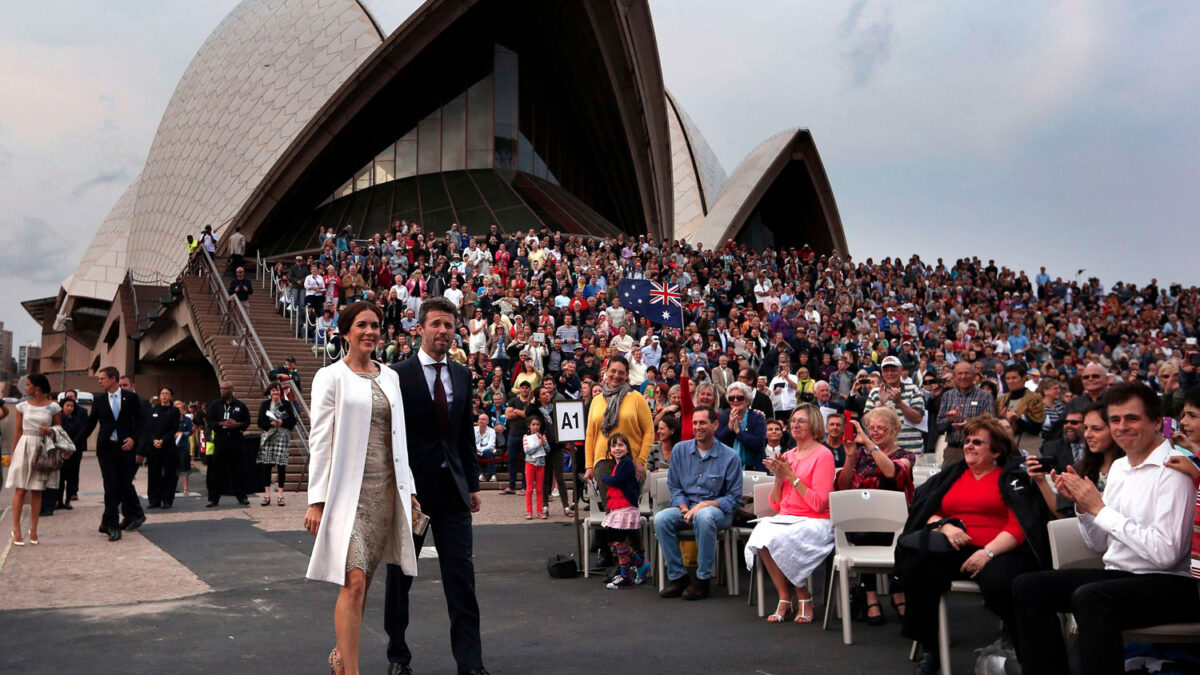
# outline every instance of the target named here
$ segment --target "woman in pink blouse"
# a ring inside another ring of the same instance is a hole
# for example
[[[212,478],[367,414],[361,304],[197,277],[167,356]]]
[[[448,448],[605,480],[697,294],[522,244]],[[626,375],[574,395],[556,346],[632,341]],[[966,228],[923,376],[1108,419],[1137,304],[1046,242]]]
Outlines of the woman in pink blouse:
[[[780,597],[776,612],[768,617],[768,623],[784,622],[793,607],[792,592],[795,587],[796,623],[810,623],[813,619],[813,597],[806,580],[833,549],[834,537],[829,511],[829,494],[833,489],[835,466],[833,454],[820,441],[824,436],[824,422],[819,407],[805,402],[794,409],[789,420],[791,433],[797,446],[765,464],[776,478],[769,500],[778,515],[760,520],[748,540],[745,555],[748,568],[752,568],[756,557],[760,558]]]

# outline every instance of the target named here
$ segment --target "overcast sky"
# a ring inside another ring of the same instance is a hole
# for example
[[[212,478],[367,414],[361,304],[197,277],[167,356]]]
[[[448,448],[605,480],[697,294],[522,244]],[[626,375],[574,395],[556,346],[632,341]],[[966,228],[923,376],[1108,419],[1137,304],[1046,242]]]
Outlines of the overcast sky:
[[[926,260],[976,255],[1034,274],[1040,264],[1069,279],[1081,267],[1110,285],[1116,280],[1198,283],[1196,211],[1200,210],[1200,3],[905,2],[813,2],[694,0],[651,0],[664,79],[705,135],[729,174],[749,151],[777,131],[800,125],[811,129],[831,181],[852,254],[859,258],[920,254]],[[162,112],[192,56],[236,1],[130,0],[0,0],[0,245],[6,264],[0,266],[0,319],[21,344],[41,334],[18,302],[51,295],[76,265],[93,233],[144,161]],[[387,32],[420,3],[409,0],[365,0]]]

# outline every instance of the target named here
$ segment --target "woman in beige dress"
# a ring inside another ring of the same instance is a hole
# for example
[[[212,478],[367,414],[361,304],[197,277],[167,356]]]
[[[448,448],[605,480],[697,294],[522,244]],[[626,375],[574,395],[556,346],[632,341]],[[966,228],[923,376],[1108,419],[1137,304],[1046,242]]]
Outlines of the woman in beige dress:
[[[349,345],[345,358],[316,372],[312,385],[308,510],[305,516],[305,528],[316,537],[306,577],[341,585],[334,613],[337,645],[328,658],[333,673],[357,674],[362,618],[367,589],[379,563],[397,564],[409,576],[417,576],[416,553],[412,532],[412,511],[419,508],[408,460],[403,407],[397,374],[370,358],[381,338],[382,311],[368,302],[354,302],[340,314],[338,329]]]
[[[44,473],[37,470],[34,465],[42,437],[50,435],[52,426],[61,425],[61,408],[50,397],[50,383],[44,374],[28,375],[26,389],[29,399],[16,404],[15,436],[10,469],[4,486],[14,490],[12,506],[13,518],[13,530],[12,537],[14,546],[25,546],[21,525],[23,505],[28,492],[31,509],[31,524],[28,542],[35,545],[39,543],[38,532],[39,518],[43,492],[48,485],[58,485],[59,472]]]

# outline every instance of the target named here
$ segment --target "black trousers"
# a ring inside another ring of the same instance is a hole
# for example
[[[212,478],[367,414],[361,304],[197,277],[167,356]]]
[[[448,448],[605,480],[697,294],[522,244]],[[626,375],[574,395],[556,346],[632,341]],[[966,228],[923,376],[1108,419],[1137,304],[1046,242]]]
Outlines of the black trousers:
[[[151,507],[173,505],[174,498],[178,480],[178,452],[174,444],[169,441],[164,441],[164,448],[149,448],[147,457],[148,473],[148,501]]]
[[[218,503],[222,494],[232,493],[240,501],[244,501],[246,497],[244,478],[241,474],[243,462],[243,439],[238,437],[229,439],[220,439],[215,441],[213,454],[209,457],[206,485],[209,502]]]
[[[1018,654],[1024,674],[1030,675],[1068,673],[1068,658],[1058,617],[1059,612],[1072,612],[1078,626],[1078,671],[1089,675],[1120,674],[1124,672],[1124,645],[1121,635],[1122,630],[1169,623],[1200,621],[1200,603],[1196,580],[1189,577],[1165,574],[1134,574],[1117,570],[1069,569],[1031,573],[1019,578],[1014,586],[1014,597],[1018,599],[1016,622]]]
[[[962,564],[981,547],[967,546],[948,556],[932,556],[914,572],[903,577],[906,605],[902,633],[904,637],[918,641],[929,651],[935,651],[937,647],[938,606],[942,595],[947,591],[954,580],[973,580],[980,586],[986,607],[1002,619],[1006,627],[1011,631],[1014,617],[1013,598],[1013,581],[1020,575],[1040,569],[1036,557],[1030,552],[1018,550],[998,555],[983,567],[974,579],[960,571]]]
[[[286,478],[287,468],[287,464],[281,465],[258,464],[260,474],[259,481],[264,487],[267,494],[269,494],[272,485],[271,472],[273,468],[276,469],[277,482],[280,489],[284,487]]]
[[[483,667],[480,628],[480,613],[475,591],[475,581],[472,557],[473,543],[471,512],[465,510],[448,513],[430,512],[430,525],[434,538],[450,622],[450,635],[452,652],[460,672]],[[408,595],[414,578],[404,574],[399,566],[388,564],[387,569],[384,624],[389,638],[387,653],[389,663],[410,664],[413,655],[404,639],[409,622]],[[416,546],[419,553],[424,536],[416,538]]]
[[[64,463],[60,471],[59,490],[60,492],[59,499],[61,503],[68,503],[73,495],[77,495],[79,484],[79,476],[82,458],[84,451],[82,447],[76,450]]]
[[[98,442],[97,455],[102,475],[104,491],[104,510],[101,524],[112,527],[119,525],[119,512],[127,519],[132,519],[145,515],[133,485],[133,480],[137,467],[134,451],[122,451],[117,441],[103,440]]]
[[[546,461],[541,498],[546,511],[548,512],[550,504],[553,484],[556,479],[560,489],[560,498],[562,506],[565,510],[568,504],[567,491],[563,473],[564,459],[564,450],[562,445],[552,444],[550,452],[546,456]]]

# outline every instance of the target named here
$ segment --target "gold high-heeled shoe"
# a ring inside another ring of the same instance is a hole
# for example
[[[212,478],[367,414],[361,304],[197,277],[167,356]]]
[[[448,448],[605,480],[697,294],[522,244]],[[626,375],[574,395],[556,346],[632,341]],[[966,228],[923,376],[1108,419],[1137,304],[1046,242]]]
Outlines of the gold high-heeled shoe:
[[[331,675],[344,675],[345,671],[344,665],[338,655],[336,647],[331,650],[329,657],[329,663],[331,670]]]

